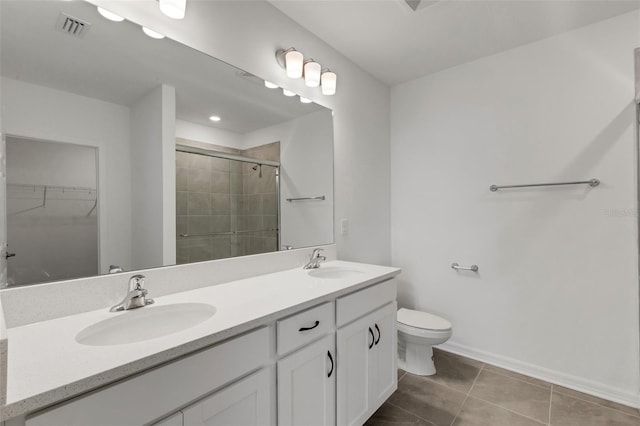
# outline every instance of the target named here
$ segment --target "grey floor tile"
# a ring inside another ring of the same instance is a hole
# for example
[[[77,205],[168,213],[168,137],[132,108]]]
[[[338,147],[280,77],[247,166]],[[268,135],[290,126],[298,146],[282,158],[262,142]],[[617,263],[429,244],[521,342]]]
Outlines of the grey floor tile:
[[[481,369],[483,364],[466,358],[440,351],[434,351],[434,361],[436,368],[436,374],[428,377],[431,380],[466,394],[470,390],[473,383]]]
[[[453,426],[535,426],[546,425],[546,423],[542,423],[514,413],[486,402],[470,397],[465,402],[460,412],[454,421]]]
[[[597,404],[610,408],[615,409],[634,416],[640,417],[640,409],[620,404],[607,400],[583,393],[557,385],[553,385],[553,392],[558,393],[572,397],[578,399]]]
[[[484,365],[484,363],[476,360],[459,355],[439,349],[438,347],[434,347],[433,350],[435,358],[442,357],[447,357],[452,358],[464,363],[475,366],[479,368]]]
[[[484,369],[485,370],[490,371],[520,380],[546,388],[551,389],[551,383],[538,379],[508,370],[487,364]]]
[[[397,379],[399,382],[406,373],[405,371],[401,369],[397,369]]]
[[[495,404],[517,413],[540,421],[544,423],[548,423],[551,390],[515,379],[494,372],[482,370],[469,395]]]
[[[551,409],[551,426],[640,426],[640,418],[629,415],[619,411],[568,396],[560,393],[554,392]]]
[[[431,426],[433,424],[420,419],[404,410],[388,403],[384,403],[376,412],[365,424],[365,426]]]
[[[414,375],[407,373],[399,383],[398,389],[389,399],[390,403],[408,411],[417,416],[438,425],[449,426],[455,417],[466,397],[464,393],[459,392],[430,380],[424,377]]]

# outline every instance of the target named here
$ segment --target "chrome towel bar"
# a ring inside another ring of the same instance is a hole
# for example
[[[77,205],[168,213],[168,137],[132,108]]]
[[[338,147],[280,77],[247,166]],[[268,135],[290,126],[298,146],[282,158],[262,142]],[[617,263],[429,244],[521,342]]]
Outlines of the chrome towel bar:
[[[461,266],[457,263],[452,263],[451,268],[455,270],[467,270],[475,272],[478,272],[479,268],[478,265],[472,265],[469,267],[465,267]]]
[[[321,196],[313,197],[309,197],[291,198],[287,198],[286,201],[291,202],[295,201],[314,200],[325,200],[325,196],[323,195]]]
[[[502,185],[500,186],[496,185],[492,185],[488,188],[493,192],[497,192],[499,189],[512,188],[534,187],[549,186],[574,185],[583,184],[587,184],[593,187],[599,186],[600,181],[594,178],[586,181],[575,181],[567,182],[547,183],[531,184],[511,185]]]

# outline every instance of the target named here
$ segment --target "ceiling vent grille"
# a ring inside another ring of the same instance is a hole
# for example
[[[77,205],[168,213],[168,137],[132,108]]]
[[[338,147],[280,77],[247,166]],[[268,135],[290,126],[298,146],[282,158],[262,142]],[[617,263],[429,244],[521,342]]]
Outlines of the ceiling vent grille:
[[[60,13],[57,21],[56,28],[60,31],[75,37],[83,37],[86,32],[87,32],[91,25],[90,23],[71,16],[64,13]]]

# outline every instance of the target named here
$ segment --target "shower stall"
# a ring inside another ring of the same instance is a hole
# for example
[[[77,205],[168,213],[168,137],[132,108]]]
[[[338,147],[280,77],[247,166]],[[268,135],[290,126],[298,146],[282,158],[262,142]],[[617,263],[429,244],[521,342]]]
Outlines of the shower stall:
[[[176,262],[181,264],[277,251],[280,245],[279,182],[279,141],[244,151],[215,146],[211,148],[195,143],[176,144]]]

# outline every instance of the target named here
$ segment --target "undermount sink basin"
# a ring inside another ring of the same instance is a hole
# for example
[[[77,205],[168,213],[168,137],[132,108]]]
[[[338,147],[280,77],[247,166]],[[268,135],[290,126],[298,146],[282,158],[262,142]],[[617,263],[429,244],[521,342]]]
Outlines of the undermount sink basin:
[[[105,319],[82,330],[76,336],[76,341],[81,344],[92,346],[104,346],[125,344],[144,341],[182,331],[195,326],[207,320],[215,314],[216,310],[214,306],[203,303],[178,303],[162,306],[149,306],[127,311],[112,318]]]
[[[360,275],[364,273],[364,272],[356,269],[344,267],[339,267],[331,266],[325,267],[321,266],[320,268],[311,270],[307,273],[313,277],[327,279],[341,279],[348,278]]]

